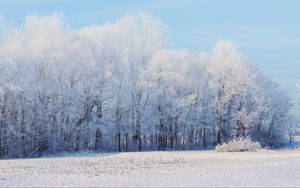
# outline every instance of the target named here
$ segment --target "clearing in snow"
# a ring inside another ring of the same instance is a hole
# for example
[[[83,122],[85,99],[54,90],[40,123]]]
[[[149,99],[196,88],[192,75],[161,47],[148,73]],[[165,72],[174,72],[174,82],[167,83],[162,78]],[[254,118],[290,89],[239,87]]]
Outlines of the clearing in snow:
[[[185,186],[191,187],[192,186],[248,186],[265,186],[290,187],[300,186],[300,152],[299,151],[270,151],[254,152],[232,153],[218,153],[213,151],[205,152],[195,151],[173,152],[142,152],[95,154],[91,154],[84,156],[79,156],[55,157],[34,159],[4,160],[0,160],[0,187],[29,187],[37,186],[41,187],[50,186],[78,186],[82,187],[93,186],[166,186],[170,187]]]

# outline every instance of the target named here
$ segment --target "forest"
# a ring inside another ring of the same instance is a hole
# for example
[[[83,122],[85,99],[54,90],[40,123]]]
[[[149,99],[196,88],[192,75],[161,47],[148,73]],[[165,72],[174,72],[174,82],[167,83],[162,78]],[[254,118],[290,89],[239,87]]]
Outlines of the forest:
[[[209,52],[193,52],[186,50],[172,50],[167,42],[166,27],[161,21],[146,13],[140,13],[119,18],[115,22],[75,29],[69,28],[61,15],[43,16],[29,15],[21,26],[16,26],[8,21],[0,18],[0,158],[9,157],[13,158],[35,156],[40,156],[46,153],[70,152],[83,150],[124,152],[129,151],[176,150],[197,150],[212,149],[217,145],[235,138],[247,136],[268,148],[279,148],[292,141],[296,119],[293,110],[297,104],[280,87],[276,82],[264,76],[254,63],[240,52],[238,45],[230,41],[220,41]]]

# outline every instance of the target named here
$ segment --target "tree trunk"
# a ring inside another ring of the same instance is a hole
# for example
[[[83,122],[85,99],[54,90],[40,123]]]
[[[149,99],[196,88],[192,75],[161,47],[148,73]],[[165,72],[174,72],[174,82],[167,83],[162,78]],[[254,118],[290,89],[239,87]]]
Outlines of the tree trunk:
[[[217,143],[220,144],[221,144],[221,133],[220,129],[218,129],[217,136]]]
[[[95,150],[98,150],[100,148],[101,144],[102,134],[100,130],[98,129],[96,130],[95,141]]]
[[[203,146],[205,150],[207,147],[206,134],[206,130],[204,127],[203,132]]]

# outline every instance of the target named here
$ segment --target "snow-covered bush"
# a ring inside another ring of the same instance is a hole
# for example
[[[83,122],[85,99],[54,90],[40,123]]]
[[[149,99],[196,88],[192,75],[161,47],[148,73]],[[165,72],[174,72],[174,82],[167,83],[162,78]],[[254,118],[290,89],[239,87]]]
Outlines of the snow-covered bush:
[[[216,151],[221,152],[239,152],[252,151],[256,151],[262,148],[259,142],[252,141],[250,137],[240,137],[235,139],[234,139],[230,141],[227,143],[222,143],[221,145],[217,145],[216,147]]]

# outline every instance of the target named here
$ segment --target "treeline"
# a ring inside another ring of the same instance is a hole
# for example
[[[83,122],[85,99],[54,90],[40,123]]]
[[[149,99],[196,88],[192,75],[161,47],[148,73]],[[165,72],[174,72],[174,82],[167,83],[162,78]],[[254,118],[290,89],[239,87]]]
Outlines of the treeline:
[[[236,137],[249,136],[264,146],[279,147],[286,142],[291,123],[290,102],[287,96],[281,92],[276,83],[263,77],[256,67],[241,55],[234,44],[224,41],[219,42],[210,53],[193,53],[185,51],[172,51],[167,49],[162,25],[160,21],[146,14],[138,14],[122,18],[113,23],[74,30],[68,28],[59,15],[45,17],[29,16],[22,27],[16,27],[4,21],[1,22],[0,47],[0,157],[23,157],[40,155],[44,152],[49,153],[84,150],[117,151],[167,150],[180,149],[208,149]]]

